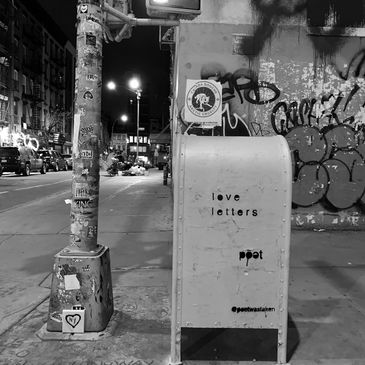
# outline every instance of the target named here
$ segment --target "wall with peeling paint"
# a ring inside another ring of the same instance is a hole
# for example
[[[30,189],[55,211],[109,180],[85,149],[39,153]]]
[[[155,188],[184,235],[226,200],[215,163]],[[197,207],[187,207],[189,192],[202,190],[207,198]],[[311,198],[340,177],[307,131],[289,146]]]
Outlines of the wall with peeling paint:
[[[365,104],[365,41],[359,28],[350,35],[344,30],[325,32],[303,26],[303,14],[298,11],[297,18],[287,17],[285,23],[274,26],[269,36],[256,37],[260,24],[255,25],[252,20],[259,21],[259,16],[250,10],[249,1],[238,2],[233,0],[225,2],[213,1],[209,3],[203,0],[203,14],[193,22],[184,22],[180,27],[177,45],[178,85],[175,123],[184,130],[187,126],[184,122],[184,100],[186,79],[214,79],[222,83],[223,89],[224,110],[222,116],[222,127],[215,128],[214,135],[227,135],[261,136],[281,134],[287,139],[292,153],[293,167],[293,226],[298,228],[331,229],[365,229]],[[191,128],[190,132],[200,134],[205,132]],[[235,3],[240,11],[235,12]],[[294,23],[296,18],[298,25],[289,25]]]

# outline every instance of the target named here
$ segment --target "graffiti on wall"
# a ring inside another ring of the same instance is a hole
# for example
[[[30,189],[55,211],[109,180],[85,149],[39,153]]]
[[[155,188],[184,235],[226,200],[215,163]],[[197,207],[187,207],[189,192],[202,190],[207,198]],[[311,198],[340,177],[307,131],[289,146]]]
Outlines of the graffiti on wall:
[[[324,128],[320,130],[316,127],[305,125],[293,127],[285,136],[292,152],[293,168],[293,204],[297,206],[308,207],[320,202],[329,210],[342,210],[356,206],[362,210],[365,206],[365,152],[364,135],[356,132],[351,126],[343,124],[329,129]]]
[[[39,149],[39,141],[36,137],[32,136],[29,134],[21,132],[17,132],[12,134],[13,145],[20,147],[23,146],[30,148],[36,151]]]
[[[212,79],[222,84],[222,99],[224,103],[231,99],[237,94],[242,105],[245,99],[249,104],[260,105],[271,103],[280,97],[280,90],[272,83],[258,80],[258,74],[252,70],[245,68],[238,69],[232,73],[223,71],[223,66],[216,64],[207,64],[202,67],[201,72],[201,79]]]
[[[251,3],[260,20],[252,36],[242,40],[242,49],[250,49],[253,53],[248,57],[254,57],[259,55],[262,51],[266,43],[270,40],[274,33],[277,25],[282,19],[289,19],[300,14],[306,15],[308,27],[326,27],[321,34],[327,36],[333,36],[331,42],[328,42],[321,37],[310,37],[314,50],[318,52],[321,56],[327,56],[334,55],[342,45],[344,40],[341,36],[346,35],[346,27],[360,27],[364,25],[365,19],[365,9],[362,0],[353,0],[350,7],[345,1],[333,0],[293,0],[289,1],[285,0],[251,0]]]
[[[365,62],[365,50],[363,48],[359,51],[352,57],[346,70],[338,70],[338,73],[342,80],[348,80],[351,76],[356,78],[365,76],[365,72],[364,68]]]
[[[285,136],[292,152],[293,170],[293,207],[308,207],[320,202],[329,211],[338,211],[348,209],[353,207],[365,213],[365,115],[364,80],[356,79],[363,76],[362,68],[365,57],[365,52],[361,51],[355,54],[346,70],[337,70],[339,79],[346,81],[347,92],[343,92],[342,84],[338,82],[339,90],[313,98],[304,98],[299,101],[280,101],[274,105],[270,115],[271,127],[275,133]]]
[[[251,70],[244,68],[231,72],[226,72],[222,65],[210,63],[201,67],[201,79],[213,79],[222,83],[223,100],[222,125],[223,135],[262,136],[277,134],[283,135],[287,140],[292,154],[293,168],[293,207],[308,207],[318,203],[330,211],[338,211],[354,207],[365,212],[365,100],[361,100],[363,96],[364,82],[355,78],[364,76],[362,69],[365,59],[365,51],[355,53],[345,71],[337,69],[337,81],[343,80],[348,82],[354,80],[352,85],[348,83],[346,87],[314,97],[291,101],[286,99],[278,100],[282,92],[274,82],[263,81]],[[237,111],[249,105],[253,105],[259,108],[264,107],[268,112],[270,123],[262,123]]]
[[[271,124],[274,131],[278,134],[284,135],[291,129],[299,125],[318,126],[316,127],[344,124],[348,123],[358,129],[362,124],[362,117],[359,113],[346,116],[341,121],[341,115],[347,110],[350,103],[353,99],[356,93],[360,90],[360,86],[356,82],[352,89],[346,97],[341,91],[336,95],[332,93],[324,95],[319,100],[316,98],[303,98],[299,103],[296,101],[289,102],[281,101],[276,104],[272,110],[271,115]],[[363,109],[365,105],[365,101],[362,107]]]

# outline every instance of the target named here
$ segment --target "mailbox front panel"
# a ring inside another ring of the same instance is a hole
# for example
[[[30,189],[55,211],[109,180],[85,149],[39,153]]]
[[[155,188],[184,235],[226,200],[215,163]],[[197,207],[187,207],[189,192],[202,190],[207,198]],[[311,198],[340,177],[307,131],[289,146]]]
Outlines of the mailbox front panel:
[[[287,284],[290,228],[291,188],[291,167],[289,151],[285,139],[279,136],[258,138],[244,137],[212,137],[182,136],[179,160],[180,177],[175,177],[179,192],[175,197],[177,201],[179,245],[177,272],[181,280],[179,287],[180,296],[179,300],[181,327],[215,328],[281,328],[282,318],[287,306]]]

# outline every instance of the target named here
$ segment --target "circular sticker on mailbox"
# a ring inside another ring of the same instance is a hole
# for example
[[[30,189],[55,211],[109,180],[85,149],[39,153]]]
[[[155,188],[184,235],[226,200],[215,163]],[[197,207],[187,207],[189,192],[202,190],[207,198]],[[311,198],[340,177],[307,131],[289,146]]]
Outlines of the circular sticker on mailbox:
[[[221,94],[219,88],[216,86],[214,81],[207,80],[203,80],[197,82],[188,90],[186,98],[186,104],[190,112],[194,115],[198,117],[208,117],[216,113],[219,108],[221,104]]]

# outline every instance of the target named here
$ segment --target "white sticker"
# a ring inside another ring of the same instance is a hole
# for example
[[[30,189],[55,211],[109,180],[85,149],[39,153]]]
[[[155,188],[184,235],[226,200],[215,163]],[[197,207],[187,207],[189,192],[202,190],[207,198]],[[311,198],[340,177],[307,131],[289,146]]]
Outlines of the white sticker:
[[[65,289],[68,290],[76,290],[80,289],[80,283],[78,279],[77,278],[76,274],[71,274],[73,275],[66,275],[64,276],[65,282]]]
[[[81,158],[88,159],[92,159],[93,157],[93,155],[92,150],[81,150],[80,154]]]
[[[77,156],[78,152],[78,138],[79,134],[80,124],[81,115],[79,114],[75,114],[74,117],[74,128],[73,141],[74,151],[73,151]]]
[[[75,309],[69,310],[64,309],[62,312],[62,332],[65,333],[83,333],[85,330],[85,309]],[[79,308],[75,306],[74,306],[75,308]],[[83,307],[81,306],[79,307],[81,308]]]

